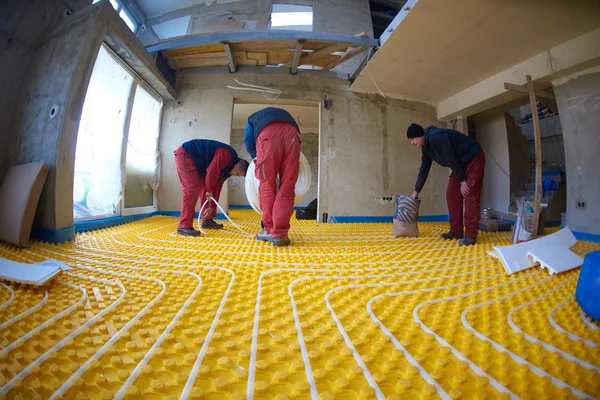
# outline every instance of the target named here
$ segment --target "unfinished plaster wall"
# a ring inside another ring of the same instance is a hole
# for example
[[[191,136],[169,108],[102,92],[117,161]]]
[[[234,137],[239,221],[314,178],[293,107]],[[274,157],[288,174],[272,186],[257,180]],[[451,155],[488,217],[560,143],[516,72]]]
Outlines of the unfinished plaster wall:
[[[301,134],[301,144],[302,152],[309,163],[312,176],[311,184],[309,189],[302,199],[298,206],[306,206],[313,200],[317,198],[318,168],[318,159],[319,137],[318,133],[310,132]],[[233,177],[229,179],[229,186],[230,204],[235,205],[249,205],[245,192],[245,182],[243,178],[237,178]],[[250,156],[245,148],[244,141],[244,129],[233,129],[231,135],[231,145],[242,159],[250,160]]]
[[[507,137],[509,154],[510,170],[510,192],[511,196],[518,196],[519,192],[527,183],[530,177],[531,167],[530,158],[528,148],[528,140],[526,136],[522,134],[521,129],[512,116],[507,113],[505,116],[506,121]]]
[[[274,85],[284,90],[278,101],[295,100],[322,101],[325,94],[333,99],[333,106],[328,110],[321,108],[320,145],[320,211],[331,216],[391,216],[395,210],[392,204],[382,206],[375,199],[381,195],[411,194],[420,164],[420,152],[411,146],[406,138],[406,129],[413,121],[425,126],[437,123],[434,108],[420,103],[397,100],[386,100],[378,96],[368,96],[361,101],[347,92],[348,81],[327,78],[268,75],[239,75],[238,79],[246,83],[266,86]],[[172,156],[173,151],[185,141],[195,138],[207,138],[231,143],[231,124],[234,96],[240,96],[239,92],[225,89],[225,85],[234,83],[232,77],[227,75],[182,74],[178,79],[179,98],[165,104],[159,148],[162,154],[162,180],[158,193],[159,209],[164,210],[180,210],[181,191]],[[446,215],[445,191],[448,173],[446,168],[434,166],[422,194],[421,215]],[[261,94],[243,93],[245,97],[265,101]]]
[[[74,227],[72,207],[63,207],[62,204],[70,204],[73,190],[73,168],[77,129],[88,82],[98,49],[106,31],[109,10],[114,13],[109,4],[99,4],[75,14],[64,20],[50,33],[45,37],[45,41],[38,47],[31,58],[17,102],[13,124],[14,151],[9,159],[16,164],[43,160],[49,165],[50,171],[39,204],[34,225],[53,231]]]
[[[36,49],[45,39],[46,33],[64,19],[70,18],[68,14],[82,9],[91,4],[92,0],[69,0],[65,1],[53,0],[33,0],[29,1],[3,0],[0,4],[0,73],[0,128],[0,158],[0,183],[2,182],[7,171],[10,166],[9,154],[11,150],[12,139],[11,128],[22,84],[32,57]]]
[[[373,27],[371,18],[369,0],[315,0],[313,7],[313,31],[356,35],[357,34],[364,33],[373,38]],[[334,69],[337,71],[352,74],[365,60],[367,54],[361,54]]]
[[[600,158],[598,154],[600,147],[600,85],[600,69],[596,68],[578,76],[567,77],[558,82],[554,82],[554,87],[562,128],[566,161],[567,201],[567,210],[568,226],[575,231],[594,234],[600,234]],[[577,208],[577,202],[585,202],[585,207]]]
[[[481,199],[481,208],[491,207],[498,211],[507,212],[510,202],[511,183],[509,175],[510,173],[510,163],[507,130],[507,126],[504,109],[500,108],[496,108],[473,116],[475,124],[476,140],[480,143],[486,154],[486,163],[484,180]]]
[[[200,4],[169,12],[162,15],[150,15],[144,24],[144,30],[138,31],[138,37],[144,45],[150,45],[159,40],[152,26],[188,16],[186,27],[179,27],[188,35],[201,33],[263,30],[267,29],[272,8],[272,0],[245,0],[239,1],[222,3],[218,2],[211,2],[211,4]]]

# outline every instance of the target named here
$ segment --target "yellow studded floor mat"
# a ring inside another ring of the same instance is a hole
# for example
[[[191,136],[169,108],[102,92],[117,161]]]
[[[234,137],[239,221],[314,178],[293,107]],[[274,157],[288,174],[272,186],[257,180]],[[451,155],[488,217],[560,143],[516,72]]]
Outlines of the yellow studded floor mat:
[[[457,242],[440,240],[437,235],[447,230],[447,223],[422,223],[420,238],[393,239],[390,224],[320,224],[310,221],[292,221],[292,246],[284,249],[246,238],[226,222],[223,231],[210,231],[208,237],[185,237],[176,234],[177,218],[158,216],[104,230],[78,234],[75,241],[61,246],[37,243],[24,250],[0,244],[0,257],[22,262],[38,262],[52,257],[73,267],[47,286],[37,288],[0,281],[0,398],[139,399],[179,398],[202,399],[424,399],[428,398],[505,399],[600,398],[600,328],[582,313],[574,298],[579,269],[552,277],[537,267],[507,277],[502,266],[486,253],[494,245],[509,245],[509,233],[481,233],[476,246],[459,247]],[[246,230],[259,232],[259,217],[251,211],[232,211],[231,216]],[[579,241],[574,249],[581,255],[600,248],[599,244]]]

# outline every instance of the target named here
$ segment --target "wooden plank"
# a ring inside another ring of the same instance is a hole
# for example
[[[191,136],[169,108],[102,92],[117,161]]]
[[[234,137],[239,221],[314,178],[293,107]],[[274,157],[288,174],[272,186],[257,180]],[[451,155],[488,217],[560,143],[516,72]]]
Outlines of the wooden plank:
[[[235,60],[238,65],[244,65],[257,66],[257,60],[255,59],[249,59],[246,52],[234,52],[233,55]]]
[[[327,65],[321,70],[323,71],[328,71],[356,56],[367,50],[368,47],[361,46],[349,52],[344,56],[338,60]]]
[[[212,66],[229,65],[228,59],[225,52],[220,52],[218,53],[211,53],[195,54],[180,56],[174,58],[179,67],[182,68],[199,67]]]
[[[216,52],[220,52],[224,51],[224,44],[212,44],[210,45],[198,46],[179,49],[174,49],[167,52],[173,57],[177,56],[193,54],[204,53]]]
[[[293,52],[283,51],[267,51],[268,60],[268,64],[286,64],[291,63],[293,56]],[[313,65],[323,67],[327,65],[340,59],[342,57],[335,55],[328,55],[314,62]]]
[[[271,40],[267,41],[235,42],[229,42],[232,46],[234,51],[255,51],[280,50],[287,50],[293,52],[295,48],[296,42],[295,40]],[[303,50],[317,50],[330,45],[326,42],[308,42],[304,41]]]
[[[256,65],[262,66],[266,65],[268,61],[268,57],[266,52],[246,52],[246,57],[251,60],[255,60],[257,61]]]
[[[542,159],[541,138],[539,116],[538,118],[536,95],[535,90],[531,76],[527,75],[526,77],[530,101],[532,112],[534,132],[535,158],[536,158],[535,193],[535,202],[533,227],[531,237],[533,239],[536,239],[539,227],[539,220],[541,209],[541,200],[543,188],[542,187]]]
[[[348,49],[348,45],[344,44],[335,44],[305,55],[301,57],[299,61],[299,65],[311,65],[311,61],[312,62],[330,54],[339,51],[344,51]]]
[[[302,49],[303,45],[303,41],[302,40],[298,40],[296,44],[296,45],[292,61],[291,62],[291,71],[290,69],[291,74],[297,74],[298,68],[298,63],[300,59]]]
[[[506,90],[525,93],[529,93],[529,89],[527,85],[522,86],[509,83],[504,83],[504,86]],[[536,88],[534,88],[534,93],[538,96],[548,99],[554,99],[555,97],[553,93],[549,91],[545,90],[541,90]]]
[[[226,56],[228,61],[229,69],[231,73],[235,73],[237,71],[237,67],[233,56],[232,53],[230,45],[226,43],[224,43],[224,47]]]

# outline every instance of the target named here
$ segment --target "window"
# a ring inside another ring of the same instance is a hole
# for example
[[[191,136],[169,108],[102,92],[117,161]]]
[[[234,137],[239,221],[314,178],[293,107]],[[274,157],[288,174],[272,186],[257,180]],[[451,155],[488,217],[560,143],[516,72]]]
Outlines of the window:
[[[120,16],[128,27],[135,33],[138,25],[132,15],[122,3],[118,0],[109,0],[114,9],[118,12]],[[102,0],[94,0],[92,4],[95,4]]]
[[[273,6],[271,18],[271,28],[274,29],[291,30],[312,31],[313,17],[313,8],[310,6],[304,6],[281,4],[274,4]]]
[[[137,86],[130,119],[129,134],[127,140],[126,167],[126,177],[124,203],[126,209],[142,207],[154,207],[154,194],[158,187],[159,179],[159,155],[157,151],[162,107],[162,103],[154,98],[150,93],[140,86]]]
[[[95,219],[156,210],[156,199],[155,192],[158,186],[159,174],[159,164],[158,143],[160,117],[162,110],[162,101],[148,92],[143,83],[135,79],[117,58],[102,45],[93,69],[86,95],[79,126],[76,148],[73,200],[73,211],[75,220]]]

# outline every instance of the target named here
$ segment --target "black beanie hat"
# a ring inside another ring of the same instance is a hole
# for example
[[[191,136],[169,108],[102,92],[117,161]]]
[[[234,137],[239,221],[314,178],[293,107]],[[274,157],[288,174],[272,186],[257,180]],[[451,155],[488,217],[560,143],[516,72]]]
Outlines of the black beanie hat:
[[[409,139],[416,138],[424,136],[425,132],[423,127],[417,124],[413,123],[412,123],[407,130],[407,136]]]

